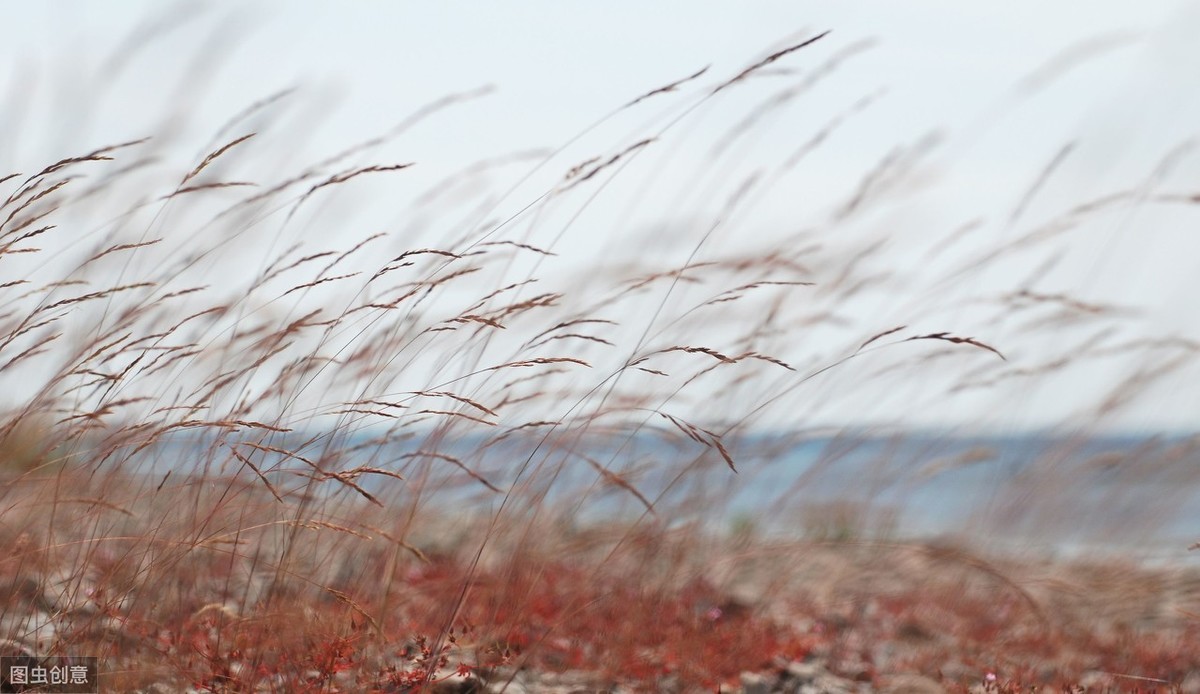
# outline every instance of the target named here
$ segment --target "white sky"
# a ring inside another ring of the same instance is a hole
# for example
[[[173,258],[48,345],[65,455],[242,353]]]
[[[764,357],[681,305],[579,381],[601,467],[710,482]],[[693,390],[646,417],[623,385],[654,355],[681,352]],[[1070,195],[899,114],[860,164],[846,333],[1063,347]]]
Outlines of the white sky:
[[[880,98],[787,184],[796,191],[764,198],[755,210],[755,228],[782,234],[816,223],[891,149],[939,128],[945,137],[939,155],[917,178],[929,184],[855,224],[902,239],[889,257],[900,267],[922,262],[916,248],[975,217],[986,217],[993,247],[1079,202],[1122,188],[1144,185],[1168,152],[1197,135],[1200,110],[1200,5],[1169,1],[1066,3],[879,2],[769,3],[664,2],[386,3],[225,3],[89,2],[29,2],[7,7],[1,33],[0,172],[28,170],[63,156],[154,132],[164,115],[184,108],[196,135],[187,146],[199,155],[217,127],[248,104],[288,86],[302,88],[296,103],[306,119],[289,152],[303,163],[386,131],[415,109],[447,94],[493,85],[493,94],[437,115],[407,138],[379,150],[380,162],[417,161],[426,185],[476,159],[537,147],[556,148],[632,97],[712,64],[701,85],[714,85],[769,52],[823,30],[830,37],[778,64],[796,73],[765,78],[680,125],[681,138],[648,176],[710,169],[711,145],[753,106],[823,62],[861,42],[873,42],[769,124],[768,134],[743,141],[729,171],[747,171],[799,145],[830,118],[869,94]],[[1197,339],[1200,327],[1200,243],[1195,212],[1132,205],[1070,240],[1065,260],[1040,290],[1144,308],[1141,322],[1127,335],[1173,333]],[[1085,374],[997,399],[994,391],[929,418],[998,416],[991,425],[1011,429],[1062,419],[1095,396],[1096,375]],[[1038,362],[1038,344],[1061,342],[1061,334],[1044,330],[1031,342],[1005,320],[985,322],[952,301],[931,311],[929,328],[987,337],[1027,368]],[[1175,379],[1124,424],[1193,428],[1200,410],[1192,389]],[[570,151],[562,164],[609,151],[632,132],[654,132],[670,112],[665,100],[660,107],[622,116]],[[905,305],[933,306],[946,285],[914,280],[911,296],[863,300],[864,330],[906,322]],[[615,187],[579,233],[562,240],[565,255],[589,253],[605,240],[588,234],[627,217],[637,189]],[[1079,144],[1027,212],[1032,224],[1006,229],[1002,224],[1046,162],[1071,140]],[[1187,149],[1155,185],[1158,192],[1200,192],[1200,154]],[[992,276],[968,277],[971,289],[1018,287],[1014,278],[1033,269],[1024,255]],[[699,193],[666,186],[657,199],[695,201]],[[952,250],[947,268],[971,257],[970,245]],[[193,16],[171,28],[170,16]],[[698,180],[676,175],[681,187]],[[537,178],[524,196],[537,196]],[[566,166],[546,172],[551,182]]]

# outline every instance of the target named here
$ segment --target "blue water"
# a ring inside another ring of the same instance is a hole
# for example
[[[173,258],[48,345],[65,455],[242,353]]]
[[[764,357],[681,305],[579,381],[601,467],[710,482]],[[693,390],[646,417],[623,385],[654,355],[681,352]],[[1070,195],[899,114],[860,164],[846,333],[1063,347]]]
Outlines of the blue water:
[[[1183,552],[1200,538],[1200,437],[1177,435],[1117,435],[1081,437],[1039,433],[1005,436],[968,436],[913,432],[887,437],[869,434],[809,435],[755,434],[723,438],[738,472],[732,470],[715,446],[672,432],[644,431],[635,433],[524,435],[498,439],[475,437],[435,440],[429,434],[382,442],[363,434],[334,440],[321,436],[277,435],[261,443],[296,452],[330,472],[370,465],[404,474],[404,482],[373,474],[355,478],[361,488],[388,501],[420,500],[446,508],[494,512],[503,503],[518,512],[533,500],[581,523],[610,519],[648,519],[668,523],[698,522],[718,532],[750,528],[764,535],[895,538],[954,536],[998,544],[1039,545],[1065,551],[1089,546]],[[121,464],[149,474],[172,472],[213,475],[252,474],[223,446],[213,446],[211,439],[176,437],[141,451]],[[304,482],[297,472],[312,469],[293,458],[232,443],[276,484],[291,489]],[[641,494],[642,499],[596,470],[618,474]],[[330,493],[354,493],[329,480],[320,487]],[[454,458],[478,476],[472,477],[440,455]]]

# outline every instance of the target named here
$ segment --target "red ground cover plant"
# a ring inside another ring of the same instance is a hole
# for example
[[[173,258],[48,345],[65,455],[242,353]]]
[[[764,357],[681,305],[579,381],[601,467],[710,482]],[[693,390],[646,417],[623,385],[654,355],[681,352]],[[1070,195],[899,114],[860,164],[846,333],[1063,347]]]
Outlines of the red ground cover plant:
[[[818,585],[800,581],[751,598],[715,574],[654,575],[645,546],[600,567],[538,551],[482,566],[470,562],[470,552],[409,562],[389,585],[390,597],[361,583],[355,592],[281,583],[276,596],[242,608],[229,599],[205,603],[197,585],[227,583],[226,568],[212,561],[199,573],[156,577],[154,581],[191,585],[171,599],[123,601],[107,588],[93,590],[57,638],[73,651],[99,654],[110,664],[104,681],[114,690],[130,690],[160,681],[216,692],[251,691],[465,691],[484,684],[497,689],[524,670],[585,678],[593,687],[622,687],[634,691],[738,691],[742,673],[783,673],[791,663],[817,662],[844,679],[884,688],[896,674],[918,673],[952,691],[1057,691],[1099,681],[1118,691],[1166,691],[1192,676],[1200,655],[1200,621],[1183,613],[1161,612],[1158,602],[1139,602],[1124,618],[1054,606],[1054,601],[1012,587],[969,566],[944,566],[914,573],[904,557],[926,549],[821,543],[790,547],[785,561],[755,569],[769,574],[806,555],[816,562],[838,561],[847,580],[830,577],[834,590],[818,598]],[[1096,604],[1137,601],[1117,586],[1087,597]],[[682,549],[659,538],[653,550],[670,554]],[[1059,568],[1060,589],[1075,578]],[[1161,581],[1162,574],[1146,570],[1145,581]],[[1197,594],[1160,597],[1195,602]],[[711,545],[690,550],[700,555],[714,551]],[[1176,587],[1187,591],[1195,575]],[[907,570],[901,580],[883,576]]]

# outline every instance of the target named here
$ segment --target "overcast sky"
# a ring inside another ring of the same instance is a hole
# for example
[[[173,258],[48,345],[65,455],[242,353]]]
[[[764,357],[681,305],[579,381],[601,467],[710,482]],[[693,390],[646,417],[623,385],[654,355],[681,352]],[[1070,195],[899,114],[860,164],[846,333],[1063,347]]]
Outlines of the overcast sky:
[[[800,145],[832,118],[870,104],[788,184],[794,191],[758,200],[752,227],[765,235],[789,233],[825,217],[888,152],[938,133],[938,153],[901,201],[855,224],[913,235],[913,250],[894,249],[894,265],[922,262],[916,248],[976,218],[987,218],[992,248],[1031,229],[1005,223],[1046,164],[1074,142],[1046,189],[1022,215],[1030,223],[1115,190],[1140,187],[1144,195],[1200,192],[1200,157],[1187,146],[1200,124],[1200,8],[1167,0],[1049,3],[1032,0],[999,4],[934,1],[716,3],[712,2],[332,3],[301,2],[245,3],[82,2],[25,2],[7,8],[0,32],[0,172],[29,170],[60,157],[159,131],[164,114],[186,111],[189,153],[202,154],[217,128],[245,106],[287,87],[299,87],[293,106],[303,126],[290,131],[289,153],[303,163],[387,131],[423,105],[449,94],[482,90],[474,101],[438,114],[411,137],[379,149],[380,158],[420,162],[427,183],[481,158],[562,145],[604,116],[644,92],[711,66],[696,86],[696,96],[774,50],[827,30],[827,38],[775,65],[775,72],[681,124],[682,134],[652,173],[686,188],[698,180],[676,172],[705,170],[728,130],[779,89],[800,83],[820,64],[831,73],[795,104],[769,118],[767,135],[737,142],[738,156],[723,159],[733,177]],[[1105,219],[1061,249],[1067,258],[1040,290],[1143,309],[1133,333],[1200,337],[1200,241],[1195,211],[1161,210],[1142,201]],[[1058,420],[1093,396],[1095,373],[994,400],[972,399],[977,416],[1003,410],[995,426],[1016,428]],[[632,132],[654,132],[687,106],[684,98],[607,122],[546,175],[553,180],[569,162],[607,151]],[[1175,381],[1128,417],[1130,425],[1189,427],[1200,413],[1192,389]],[[1013,347],[1020,366],[1035,366],[1037,348],[1004,321],[982,325],[953,301],[933,312],[937,319]],[[626,216],[638,191],[614,189],[579,234],[560,241],[566,257],[597,247],[604,227]],[[902,319],[905,305],[930,305],[947,287],[934,280],[912,284],[912,297],[879,297],[858,306],[885,328]],[[691,210],[660,210],[641,224],[688,219]],[[970,245],[954,249],[944,267],[953,269],[971,258]],[[1024,255],[998,273],[1011,279],[1034,262]],[[659,199],[685,200],[696,192],[665,187]],[[972,278],[974,291],[1007,280]],[[517,205],[541,190],[536,178]]]

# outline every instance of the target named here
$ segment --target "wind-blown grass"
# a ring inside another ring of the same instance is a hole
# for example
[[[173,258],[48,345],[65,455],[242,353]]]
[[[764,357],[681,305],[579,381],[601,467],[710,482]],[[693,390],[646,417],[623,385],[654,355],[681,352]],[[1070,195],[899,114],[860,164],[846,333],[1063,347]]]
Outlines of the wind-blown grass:
[[[442,109],[468,106],[480,93],[456,94],[420,110],[391,132],[294,172],[273,170],[270,134],[248,130],[283,98],[267,97],[215,130],[221,135],[192,160],[151,138],[111,145],[5,177],[0,216],[0,373],[9,405],[0,424],[3,473],[0,577],[11,596],[0,615],[10,651],[102,657],[106,688],[125,692],[160,682],[207,691],[405,691],[478,679],[499,688],[523,669],[578,672],[634,688],[714,689],[751,672],[819,656],[839,673],[878,684],[894,673],[919,672],[962,687],[1000,669],[1014,683],[1073,683],[1091,671],[1140,672],[1164,685],[1195,675],[1197,632],[1194,575],[1128,572],[1101,607],[1134,611],[1091,622],[1075,596],[1031,565],[993,563],[974,550],[888,536],[887,510],[869,502],[913,480],[896,472],[897,456],[881,455],[846,495],[869,497],[860,506],[816,496],[817,482],[867,436],[846,427],[817,462],[759,503],[740,534],[720,538],[740,484],[770,466],[766,450],[813,438],[824,407],[838,399],[904,397],[912,410],[1017,381],[1031,388],[1085,361],[1124,358],[1136,368],[1095,401],[1088,424],[1025,471],[1026,486],[980,510],[975,522],[1040,531],[1121,499],[1070,499],[1086,465],[1137,478],[1178,475],[1178,497],[1126,509],[1122,524],[1151,535],[1186,497],[1197,441],[1182,438],[1107,461],[1063,452],[1133,403],[1153,382],[1195,369],[1196,340],[1186,334],[1117,338],[1127,309],[1037,287],[1047,268],[997,294],[969,297],[985,317],[942,324],[937,302],[873,312],[867,298],[901,291],[909,278],[885,260],[896,245],[870,229],[936,149],[936,137],[896,149],[850,187],[846,199],[789,234],[761,235],[755,217],[815,148],[831,146],[873,96],[836,112],[823,129],[780,144],[781,157],[737,181],[720,176],[767,114],[799,99],[863,46],[810,55],[834,38],[822,33],[774,51],[723,78],[704,69],[635,97],[607,118],[662,105],[666,125],[601,146],[577,161],[573,149],[489,159],[447,180],[421,179],[421,162],[368,160],[375,151]],[[734,104],[785,60],[814,66],[799,83],[756,104],[712,152],[712,170],[695,174],[705,200],[659,236],[614,236],[603,255],[576,258],[566,235],[608,235],[598,209],[622,180],[692,144],[680,126],[714,104]],[[951,285],[1069,232],[1138,195],[1105,194],[1027,228],[1018,222],[1070,150],[1057,153],[1002,223],[1024,233],[945,269]],[[381,195],[391,186],[423,190],[395,225],[357,232],[357,186]],[[1050,337],[1047,352],[1003,345],[981,330],[999,314]],[[991,459],[980,452],[953,460],[920,460],[928,478]],[[926,243],[928,265],[978,225],[966,225]],[[1164,607],[1132,588],[1139,580],[1166,582]],[[522,184],[558,170],[550,187],[521,200]],[[471,186],[504,170],[508,194]],[[1179,204],[1166,194],[1139,198],[1147,204]],[[878,643],[900,644],[882,663]],[[1081,325],[1068,341],[1053,326]]]

